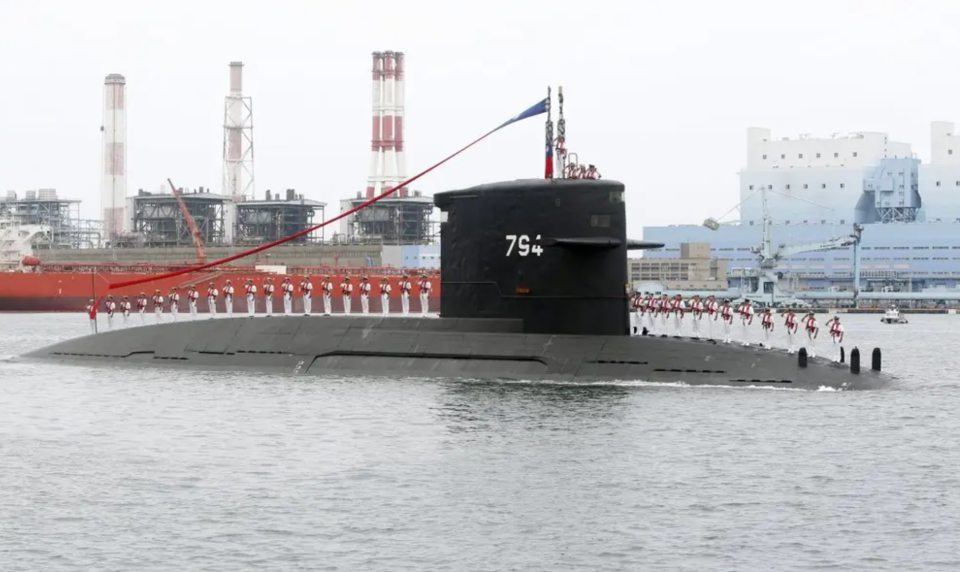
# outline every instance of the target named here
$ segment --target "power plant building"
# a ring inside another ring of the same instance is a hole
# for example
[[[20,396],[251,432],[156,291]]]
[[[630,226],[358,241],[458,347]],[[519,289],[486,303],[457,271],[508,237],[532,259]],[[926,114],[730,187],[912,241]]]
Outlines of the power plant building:
[[[916,291],[929,288],[954,288],[960,280],[960,140],[951,122],[934,122],[931,127],[931,161],[923,165],[907,143],[891,141],[886,133],[864,132],[821,138],[774,139],[768,129],[748,128],[746,165],[740,172],[741,218],[736,223],[722,224],[715,230],[696,224],[643,228],[643,239],[665,243],[664,249],[644,252],[644,259],[679,258],[682,243],[710,243],[710,258],[729,261],[728,276],[732,286],[752,279],[759,261],[751,249],[761,244],[764,197],[772,224],[774,244],[811,245],[851,233],[854,223],[863,225],[861,248],[861,288],[874,289],[885,287]],[[804,290],[850,290],[853,276],[853,251],[849,249],[804,252],[781,260],[776,272]]]

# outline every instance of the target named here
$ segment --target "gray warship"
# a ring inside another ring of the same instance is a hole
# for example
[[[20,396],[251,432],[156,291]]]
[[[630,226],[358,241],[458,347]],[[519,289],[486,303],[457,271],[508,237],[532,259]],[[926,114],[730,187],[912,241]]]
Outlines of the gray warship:
[[[627,250],[663,246],[626,239],[625,186],[617,181],[582,179],[539,179],[495,183],[435,194],[434,202],[447,216],[441,227],[441,317],[370,316],[366,315],[239,317],[165,323],[93,334],[63,342],[20,356],[26,360],[54,360],[67,363],[126,364],[194,369],[261,371],[306,376],[328,375],[393,376],[571,382],[639,381],[704,385],[799,388],[876,389],[890,385],[896,378],[880,371],[880,349],[875,347],[862,368],[858,349],[850,350],[846,363],[810,357],[804,347],[795,355],[782,350],[719,343],[714,340],[630,334]]]

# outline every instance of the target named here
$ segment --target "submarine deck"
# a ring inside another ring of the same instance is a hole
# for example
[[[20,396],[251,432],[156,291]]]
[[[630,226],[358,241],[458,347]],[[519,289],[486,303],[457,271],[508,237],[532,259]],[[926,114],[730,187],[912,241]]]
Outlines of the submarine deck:
[[[164,323],[109,331],[65,341],[27,354],[22,358],[84,363],[155,365],[191,369],[260,371],[304,375],[343,374],[589,382],[637,380],[652,382],[680,382],[692,385],[768,386],[814,389],[824,386],[845,389],[872,389],[886,386],[895,378],[862,366],[859,374],[852,373],[848,364],[838,364],[822,358],[808,358],[805,366],[800,366],[798,356],[782,350],[724,344],[709,340],[643,336],[590,336],[523,333],[521,319],[464,319],[428,317],[332,316],[278,316],[267,317],[237,317]]]

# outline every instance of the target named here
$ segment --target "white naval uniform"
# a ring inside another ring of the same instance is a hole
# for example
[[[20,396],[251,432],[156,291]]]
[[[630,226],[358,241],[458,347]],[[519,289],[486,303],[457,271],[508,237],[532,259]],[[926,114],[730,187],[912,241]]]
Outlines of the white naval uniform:
[[[805,319],[805,330],[807,334],[810,348],[808,353],[810,357],[815,357],[815,347],[817,334],[819,329],[817,323],[815,316],[811,316]]]
[[[404,281],[400,283],[401,293],[402,313],[405,317],[409,314],[409,297],[410,291],[412,287],[410,281]]]
[[[341,284],[341,288],[343,300],[344,314],[346,315],[351,313],[351,305],[352,301],[351,297],[353,290],[353,284],[346,282]]]
[[[210,319],[213,319],[215,316],[217,311],[216,304],[216,300],[218,295],[218,291],[215,287],[208,290],[207,300],[208,304],[208,311],[210,315]]]
[[[312,289],[313,287],[311,281],[302,281],[301,287],[304,309],[304,314],[309,315],[312,311]]]
[[[392,290],[392,286],[388,283],[380,285],[381,299],[381,311],[384,316],[388,315],[390,311],[390,302],[389,295]]]
[[[323,293],[324,315],[331,315],[332,311],[332,292],[334,288],[332,281],[326,281],[322,283]]]
[[[691,321],[694,338],[701,338],[700,324],[703,313],[704,305],[699,299],[696,299],[691,302],[691,312],[692,310]]]
[[[116,308],[115,302],[111,301],[106,301],[105,307],[107,312],[108,328],[112,330],[113,328],[113,321],[114,315]]]
[[[294,288],[292,282],[282,282],[281,287],[283,292],[283,296],[284,314],[289,315],[292,311],[292,302],[293,290]]]
[[[224,297],[225,311],[228,317],[233,315],[233,307],[235,288],[231,285],[226,285],[224,288]]]
[[[140,316],[141,320],[141,325],[145,325],[145,312],[147,307],[148,301],[146,298],[138,298],[138,312]]]
[[[127,326],[130,314],[131,308],[131,304],[128,299],[127,301],[121,301],[121,308],[123,319],[123,323],[125,327]]]
[[[642,313],[644,323],[642,325],[646,326],[649,334],[654,336],[654,323],[655,301],[650,295],[642,304],[643,315]]]
[[[674,300],[670,306],[670,310],[673,316],[673,322],[674,336],[678,337],[682,336],[682,319],[685,311],[686,305],[684,301],[681,299],[679,300]]]
[[[721,307],[719,316],[723,323],[724,341],[726,343],[731,343],[731,330],[733,318],[733,308],[727,304]]]
[[[361,282],[360,287],[360,298],[361,302],[362,314],[369,314],[369,293],[372,287],[372,285],[368,282]]]
[[[96,333],[96,318],[91,316],[93,309],[93,305],[89,303],[86,307],[86,310],[88,317],[91,333]]]
[[[169,301],[170,303],[170,311],[173,321],[176,321],[179,309],[179,293],[173,293],[170,297]]]
[[[842,324],[835,321],[831,324],[830,333],[833,344],[833,348],[835,356],[834,361],[839,362],[840,360],[840,355],[842,336],[844,329]]]
[[[158,325],[162,320],[162,314],[164,299],[161,295],[154,295],[153,299],[154,305],[154,309],[156,318]]]
[[[429,310],[429,294],[432,289],[432,285],[429,279],[424,279],[421,284],[420,298],[421,306],[421,314],[425,316]]]
[[[750,345],[749,336],[749,327],[752,323],[752,319],[754,314],[754,310],[752,306],[744,303],[739,310],[742,326],[742,336],[743,334],[742,344],[746,346]]]
[[[195,290],[193,290],[188,293],[188,305],[191,316],[192,319],[196,319],[197,313],[197,306],[199,297],[199,293]]]
[[[661,298],[658,306],[658,310],[660,313],[660,326],[659,333],[665,336],[668,332],[668,316],[670,312],[670,303],[669,299]]]
[[[787,337],[788,353],[793,354],[796,350],[796,343],[795,338],[798,327],[798,323],[795,315],[792,312],[786,315],[784,324]]]
[[[711,300],[708,299],[704,306],[705,310],[707,313],[708,339],[713,340],[714,338],[714,323],[718,306],[718,304],[715,299]]]
[[[255,296],[257,289],[256,284],[250,284],[246,286],[247,311],[249,317],[253,317],[256,311],[256,307]]]
[[[270,283],[264,284],[265,304],[265,312],[267,316],[272,316],[273,306],[273,301],[274,285]]]
[[[761,318],[761,326],[763,331],[764,339],[763,345],[768,349],[772,349],[772,345],[770,342],[770,336],[774,327],[773,320],[773,314],[764,312]]]

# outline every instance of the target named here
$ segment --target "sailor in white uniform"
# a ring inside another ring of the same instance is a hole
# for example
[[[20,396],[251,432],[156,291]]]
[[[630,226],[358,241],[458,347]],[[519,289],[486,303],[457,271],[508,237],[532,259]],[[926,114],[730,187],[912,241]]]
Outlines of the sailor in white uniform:
[[[761,316],[761,325],[764,337],[763,348],[772,349],[772,345],[770,342],[770,337],[774,328],[773,317],[770,307],[766,307]]]
[[[321,284],[321,288],[323,297],[324,311],[324,315],[331,315],[332,311],[332,294],[334,287],[332,277],[328,275]]]
[[[96,333],[96,319],[93,315],[93,311],[95,303],[95,300],[91,298],[88,302],[86,309],[87,314],[90,327],[91,333]]]
[[[421,314],[422,316],[426,316],[429,310],[429,295],[432,288],[432,284],[427,276],[423,276],[420,281],[420,292]]]
[[[805,330],[807,334],[809,346],[809,357],[816,357],[815,343],[819,330],[819,328],[813,311],[809,311],[805,319]]]
[[[791,309],[787,309],[784,315],[785,318],[784,323],[787,339],[788,353],[793,354],[796,350],[796,343],[795,338],[798,328],[798,322],[794,313]]]
[[[247,307],[248,317],[254,317],[256,310],[256,294],[257,288],[252,279],[248,279],[245,286]]]
[[[265,301],[265,312],[267,317],[272,316],[274,287],[272,277],[267,277],[263,285]]]
[[[210,319],[214,319],[216,315],[217,310],[216,305],[217,298],[219,294],[218,290],[215,286],[214,282],[210,282],[208,286],[207,299],[208,307],[208,311],[210,315]]]
[[[731,331],[733,320],[733,309],[729,300],[725,299],[720,307],[718,315],[723,324],[724,342],[728,344],[731,343]]]
[[[673,317],[673,328],[675,337],[682,337],[683,319],[686,309],[686,305],[679,293],[670,304],[670,311]]]
[[[742,341],[742,345],[746,346],[750,346],[749,335],[749,327],[752,323],[754,315],[754,309],[750,300],[746,299],[739,309],[739,313],[741,319],[743,340]]]
[[[353,285],[350,281],[349,276],[345,276],[341,285],[341,290],[343,301],[344,314],[348,316],[351,312],[351,308]]]
[[[629,319],[630,327],[630,332],[632,336],[639,335],[641,334],[641,316],[640,305],[642,302],[642,298],[640,292],[636,291],[632,295],[630,305]]]
[[[839,362],[840,358],[841,345],[844,337],[844,328],[840,321],[839,316],[835,316],[832,321],[829,331],[833,342],[834,356],[835,354],[834,361]]]
[[[197,309],[199,297],[199,292],[197,291],[195,286],[191,285],[188,291],[188,307],[191,315],[191,319],[195,320],[196,318],[198,309]]]
[[[412,286],[408,279],[408,275],[404,274],[401,279],[400,284],[402,311],[402,315],[407,316],[409,313],[409,298]]]
[[[387,278],[383,277],[380,284],[381,308],[382,314],[386,317],[390,311],[390,292],[393,290]]]
[[[299,286],[302,295],[304,311],[304,315],[309,316],[312,311],[312,291],[313,287],[308,275],[305,275]]]
[[[177,321],[177,318],[179,310],[179,295],[177,291],[177,287],[173,287],[169,295],[169,300],[170,310],[171,316],[173,321]]]
[[[162,316],[164,299],[159,289],[157,289],[153,297],[154,309],[156,320],[158,324],[162,322]]]
[[[292,311],[292,304],[294,287],[291,281],[290,277],[285,277],[281,285],[283,298],[284,314],[289,315]]]
[[[228,317],[233,316],[233,306],[235,291],[236,290],[229,279],[225,281],[224,292],[224,297],[225,311]]]
[[[123,296],[120,304],[120,308],[122,313],[124,328],[128,325],[129,318],[131,310],[131,304],[127,296]]]
[[[141,292],[137,302],[138,310],[139,315],[141,319],[141,325],[144,326],[145,324],[145,312],[148,304],[148,300],[145,294],[145,292]]]
[[[704,305],[701,301],[699,295],[694,295],[691,302],[690,308],[692,313],[691,318],[692,329],[694,337],[699,339],[702,338],[700,329],[701,321],[704,311]]]
[[[367,276],[363,276],[361,280],[360,289],[360,297],[362,312],[365,315],[369,314],[369,296],[372,286],[369,282]]]
[[[714,295],[710,295],[704,305],[704,309],[707,315],[708,339],[713,340],[714,338],[714,323],[716,320],[718,308],[718,304]]]
[[[652,293],[647,293],[646,298],[642,303],[642,314],[644,321],[642,325],[647,328],[648,335],[655,335],[654,319],[656,310],[655,300]]]
[[[105,308],[107,313],[108,329],[113,330],[113,321],[114,315],[116,311],[116,304],[114,300],[112,295],[109,295],[105,303]]]

